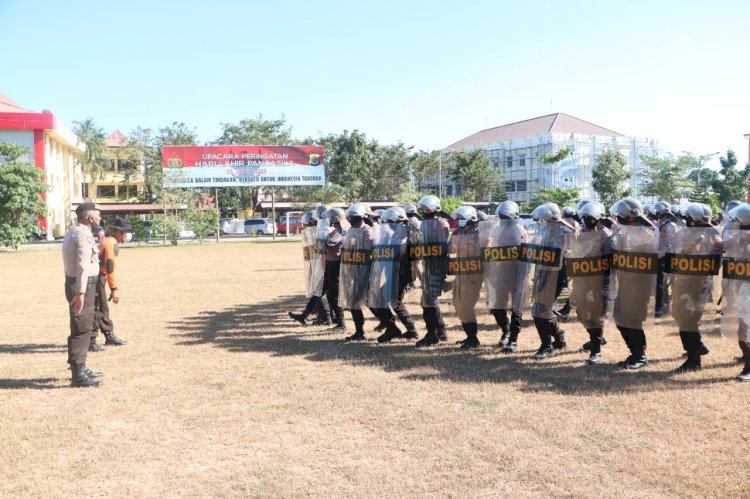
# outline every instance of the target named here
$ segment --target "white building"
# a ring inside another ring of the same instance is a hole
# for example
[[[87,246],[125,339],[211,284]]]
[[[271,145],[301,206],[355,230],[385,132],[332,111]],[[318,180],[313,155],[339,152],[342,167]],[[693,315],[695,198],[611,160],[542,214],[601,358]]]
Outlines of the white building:
[[[508,199],[518,202],[528,202],[540,188],[579,188],[582,198],[596,199],[596,195],[591,186],[592,169],[595,165],[596,155],[608,149],[617,149],[627,158],[627,165],[635,175],[629,180],[633,195],[638,195],[644,181],[642,175],[645,166],[641,165],[640,156],[658,156],[659,152],[656,139],[630,137],[563,113],[557,113],[483,130],[467,137],[445,148],[443,152],[484,149],[492,159],[494,167],[503,169]],[[541,155],[556,152],[564,148],[570,149],[569,157],[556,164],[545,164],[538,161]]]

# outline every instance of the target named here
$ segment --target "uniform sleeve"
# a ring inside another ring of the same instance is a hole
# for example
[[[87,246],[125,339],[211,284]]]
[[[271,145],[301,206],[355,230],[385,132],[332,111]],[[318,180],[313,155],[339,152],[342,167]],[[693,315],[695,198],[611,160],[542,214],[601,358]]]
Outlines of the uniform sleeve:
[[[76,261],[76,272],[78,293],[81,294],[85,293],[87,289],[87,283],[89,275],[89,269],[91,265],[92,249],[92,244],[84,231],[79,231],[76,235],[75,241]]]
[[[113,239],[107,238],[104,242],[103,252],[104,254],[103,261],[104,265],[102,270],[107,274],[108,288],[113,289],[117,288],[117,242]]]
[[[343,236],[339,231],[335,230],[329,234],[327,243],[329,247],[331,247],[340,246],[343,242]]]

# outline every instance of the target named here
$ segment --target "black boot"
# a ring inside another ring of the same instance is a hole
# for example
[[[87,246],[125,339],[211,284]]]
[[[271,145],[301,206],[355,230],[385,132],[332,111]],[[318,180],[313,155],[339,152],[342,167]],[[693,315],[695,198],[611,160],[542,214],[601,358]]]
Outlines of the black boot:
[[[750,359],[746,359],[745,361],[744,368],[738,377],[737,376],[738,381],[743,382],[750,382]]]
[[[88,374],[89,371],[84,364],[71,364],[72,377],[71,380],[71,387],[100,387],[101,382]]]
[[[431,346],[439,343],[440,341],[437,333],[438,325],[438,318],[436,310],[434,307],[423,307],[423,315],[427,331],[424,337],[416,342],[416,346],[419,347]]]
[[[288,316],[292,319],[298,322],[302,325],[305,326],[307,325],[306,320],[306,316],[304,313],[298,314],[292,312],[288,312]]]
[[[463,343],[460,348],[467,349],[476,348],[480,346],[480,343],[478,339],[478,323],[462,323],[462,326],[467,336],[466,340]]]
[[[701,370],[701,360],[700,347],[701,343],[699,333],[686,331],[680,331],[680,336],[683,346],[687,352],[687,360],[674,371],[677,373],[683,373]]]
[[[550,326],[552,329],[552,336],[554,339],[553,345],[554,349],[559,350],[565,349],[567,347],[567,343],[565,337],[565,331],[561,329],[555,320],[554,322],[550,322]]]
[[[502,347],[508,346],[507,345],[510,339],[510,329],[508,324],[505,324],[501,326],[502,334],[498,345]]]
[[[103,346],[96,344],[96,340],[93,336],[90,341],[90,344],[88,350],[90,352],[100,352],[106,350]]]
[[[447,341],[448,339],[446,328],[446,325],[444,323],[437,325],[437,329],[436,334],[440,341]]]
[[[592,328],[587,330],[591,339],[588,343],[590,346],[590,357],[586,361],[587,364],[592,365],[601,364],[601,348],[603,333],[603,328]]]
[[[412,321],[407,327],[407,329],[401,336],[402,339],[408,339],[406,340],[416,339],[419,337],[414,324]]]
[[[105,340],[105,345],[118,346],[126,345],[128,342],[125,340],[118,338],[115,334],[113,330],[109,332],[104,332]]]
[[[541,360],[554,355],[554,348],[552,344],[552,336],[551,331],[555,330],[551,325],[550,320],[534,317],[534,322],[540,338],[541,344],[539,349],[533,356],[534,359]]]
[[[364,332],[364,316],[361,310],[351,310],[352,319],[355,325],[355,333],[352,335],[345,338],[345,340],[349,342],[356,341],[364,341],[367,339]]]
[[[392,339],[401,337],[402,334],[400,330],[394,323],[390,324],[386,324],[385,332],[377,338],[377,343],[386,343],[391,341]]]
[[[506,354],[511,353],[515,353],[518,349],[517,345],[518,331],[512,330],[509,335],[507,343],[502,347],[501,352]]]

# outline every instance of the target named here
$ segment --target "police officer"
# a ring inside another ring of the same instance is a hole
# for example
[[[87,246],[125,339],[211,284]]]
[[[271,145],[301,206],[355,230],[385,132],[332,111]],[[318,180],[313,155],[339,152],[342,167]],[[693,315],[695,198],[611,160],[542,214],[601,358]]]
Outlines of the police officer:
[[[732,227],[724,231],[724,264],[722,286],[723,292],[721,326],[723,337],[737,340],[742,355],[739,360],[745,364],[737,379],[742,382],[750,382],[750,282],[747,278],[750,274],[750,205],[742,204],[735,207],[730,211],[733,221]]]
[[[526,295],[526,282],[528,275],[528,263],[519,259],[521,245],[528,243],[528,232],[519,217],[519,207],[514,201],[504,201],[498,205],[495,211],[497,219],[480,223],[480,243],[483,248],[485,284],[490,311],[502,333],[499,345],[504,353],[512,353],[517,351],[517,340],[521,329],[522,309]],[[509,323],[508,316],[509,308],[511,314]]]
[[[656,228],[644,215],[641,203],[633,198],[624,198],[614,204],[610,211],[617,220],[617,226],[613,234],[612,243],[613,256],[611,274],[613,309],[614,320],[631,353],[624,361],[617,364],[626,369],[639,369],[647,365],[646,350],[647,345],[644,327],[655,294],[658,259],[658,233]]]
[[[364,329],[364,317],[362,309],[366,307],[369,290],[369,280],[373,234],[373,228],[364,223],[369,211],[363,203],[356,203],[349,206],[345,215],[351,226],[346,232],[341,251],[340,285],[339,292],[340,306],[344,309],[350,311],[355,327],[355,333],[345,338],[346,341],[361,341],[366,340]]]
[[[331,208],[324,213],[321,217],[328,220],[333,229],[328,233],[324,278],[324,292],[329,304],[331,317],[335,326],[328,331],[335,333],[343,333],[346,331],[345,320],[343,310],[339,305],[339,290],[340,286],[339,282],[341,253],[341,249],[346,231],[342,224],[345,219],[345,212],[340,208]]]
[[[668,275],[664,273],[665,254],[674,252],[675,236],[678,225],[677,218],[672,211],[670,205],[664,202],[657,202],[654,206],[654,211],[657,217],[658,222],[657,226],[659,230],[658,266],[656,295],[655,299],[656,303],[655,317],[659,318],[664,316],[669,310],[669,286],[670,280]]]
[[[450,231],[448,221],[442,217],[440,198],[433,195],[427,195],[420,199],[417,205],[423,219],[418,226],[410,225],[409,246],[410,256],[423,264],[421,290],[422,288],[421,304],[427,332],[424,337],[415,343],[417,347],[431,346],[447,339],[438,300],[443,290],[447,274],[447,247]]]
[[[100,329],[105,338],[105,346],[121,346],[127,344],[127,341],[117,337],[114,332],[114,325],[109,314],[108,300],[118,305],[120,296],[117,281],[117,262],[119,254],[119,245],[124,243],[125,235],[133,230],[130,220],[119,218],[109,227],[110,235],[104,238],[99,246],[99,252],[100,270],[97,281],[95,307],[95,326],[88,351],[97,351],[101,348],[96,343],[96,337]],[[107,285],[111,291],[108,299],[106,293]]]
[[[665,270],[673,276],[672,287],[672,314],[679,327],[680,338],[688,358],[675,372],[697,371],[701,369],[701,355],[708,354],[708,349],[701,340],[701,322],[713,288],[713,276],[719,272],[722,249],[722,241],[718,230],[712,224],[712,211],[707,205],[699,203],[689,203],[685,209],[686,225],[676,233],[675,249],[673,254],[667,254]]]
[[[422,218],[419,214],[416,205],[408,204],[403,208],[408,220],[407,227],[410,233],[418,231]],[[410,281],[407,285],[406,290],[407,292],[414,288],[416,280],[422,281],[422,269],[421,267],[422,261],[410,258],[411,273],[411,277]]]
[[[99,263],[98,252],[91,229],[101,221],[99,211],[95,203],[85,202],[76,207],[77,224],[69,230],[64,239],[62,248],[65,277],[65,294],[69,305],[70,327],[70,334],[68,338],[68,362],[72,372],[71,387],[100,387],[102,373],[90,370],[86,365],[87,352],[94,329],[95,323],[96,282],[99,272]]]
[[[581,229],[571,244],[570,250],[566,258],[569,278],[572,282],[571,299],[575,304],[578,318],[589,334],[589,340],[582,349],[590,351],[590,357],[585,361],[590,365],[599,364],[601,360],[601,346],[606,344],[603,327],[608,295],[609,269],[611,254],[611,231],[601,223],[604,213],[598,205],[592,202],[582,206],[578,212],[581,222]]]
[[[483,281],[483,271],[478,230],[478,215],[476,209],[470,206],[461,206],[454,211],[452,218],[458,221],[458,226],[453,232],[450,238],[449,249],[449,273],[455,276],[452,288],[454,308],[466,335],[466,339],[460,342],[462,348],[475,348],[479,346],[478,329],[475,307],[478,300]]]
[[[569,224],[577,230],[580,225],[580,219],[578,213],[578,208],[567,206],[562,208],[563,219]],[[558,275],[558,284],[556,292],[556,299],[559,297],[563,290],[568,287],[567,265],[565,260],[563,260],[563,266]],[[571,303],[570,298],[567,298],[563,307],[554,309],[554,312],[558,317],[568,319],[571,309]]]
[[[564,255],[571,235],[575,233],[575,229],[563,219],[561,211],[557,204],[549,202],[538,207],[532,212],[532,216],[539,220],[539,228],[532,243],[524,248],[524,258],[534,264],[534,268],[532,316],[541,341],[541,345],[533,357],[537,360],[541,360],[553,355],[555,349],[564,349],[567,345],[565,338],[565,333],[558,325],[557,318],[552,310],[556,299],[558,283],[558,275],[562,267]]]

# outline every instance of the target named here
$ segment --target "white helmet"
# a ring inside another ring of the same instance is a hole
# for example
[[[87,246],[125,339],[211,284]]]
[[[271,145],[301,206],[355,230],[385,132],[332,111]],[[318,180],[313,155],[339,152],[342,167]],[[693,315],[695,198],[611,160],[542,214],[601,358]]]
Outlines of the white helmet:
[[[433,195],[427,195],[422,198],[418,201],[417,206],[418,210],[423,211],[428,210],[435,213],[441,211],[441,201],[437,196]]]
[[[502,215],[512,219],[515,219],[519,217],[520,210],[517,204],[513,201],[505,201],[500,203],[496,209],[495,212],[496,215]]]
[[[750,204],[744,203],[737,206],[731,210],[730,214],[733,220],[738,221],[742,226],[750,225]]]
[[[551,202],[547,202],[539,206],[532,211],[532,217],[544,222],[558,221],[562,221],[562,214],[559,207],[556,203]]]
[[[615,216],[628,217],[628,216],[637,217],[642,216],[644,212],[641,204],[636,198],[623,198],[615,203],[610,209],[611,214]]]
[[[712,209],[707,205],[702,203],[690,202],[684,209],[684,215],[686,219],[705,224],[710,224],[712,217]]]
[[[313,211],[313,217],[316,221],[321,219],[323,214],[330,208],[330,206],[323,204],[319,204]]]
[[[407,220],[407,216],[401,207],[392,207],[385,210],[381,215],[381,221],[385,223],[392,223],[399,222]]]
[[[464,205],[459,207],[453,212],[452,217],[454,219],[461,220],[461,219],[469,221],[477,221],[478,217],[477,212],[475,208],[471,206]]]
[[[312,211],[307,211],[309,212],[305,212],[302,218],[302,224],[306,226],[311,224],[315,220],[313,214],[315,213]]]
[[[589,217],[594,219],[598,221],[604,217],[604,211],[595,203],[589,203],[585,204],[578,210],[578,214],[581,218],[585,217]]]
[[[332,208],[323,213],[322,218],[328,219],[332,222],[339,222],[345,218],[345,213],[341,208],[335,207],[337,208]]]
[[[353,216],[357,216],[363,218],[367,215],[367,210],[366,206],[362,203],[354,203],[349,206],[347,210],[345,215],[348,220]]]

